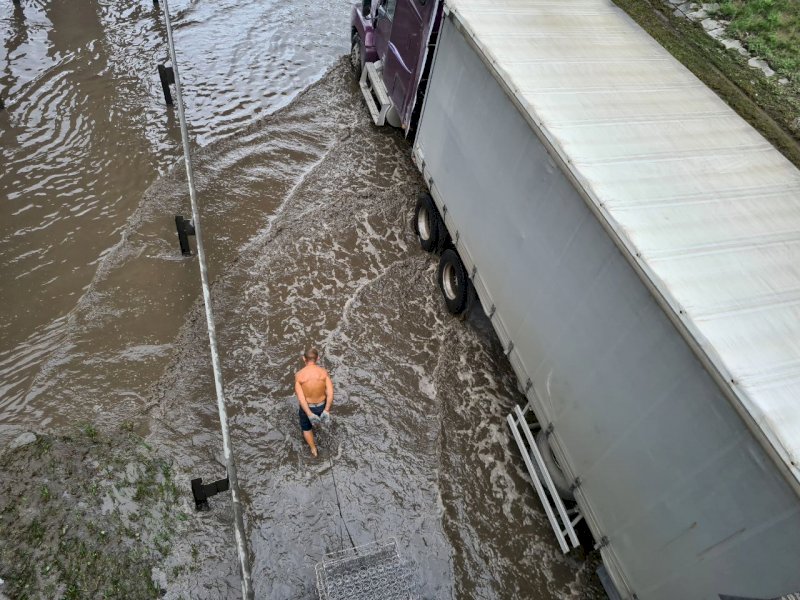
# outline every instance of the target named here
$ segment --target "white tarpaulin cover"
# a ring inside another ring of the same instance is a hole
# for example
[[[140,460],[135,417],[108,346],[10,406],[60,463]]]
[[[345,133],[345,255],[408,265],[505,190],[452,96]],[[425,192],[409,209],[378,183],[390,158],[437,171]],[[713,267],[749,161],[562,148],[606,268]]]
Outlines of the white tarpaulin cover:
[[[800,482],[800,172],[743,119],[608,0],[447,0],[446,6],[562,159],[592,202],[722,376],[796,479]]]

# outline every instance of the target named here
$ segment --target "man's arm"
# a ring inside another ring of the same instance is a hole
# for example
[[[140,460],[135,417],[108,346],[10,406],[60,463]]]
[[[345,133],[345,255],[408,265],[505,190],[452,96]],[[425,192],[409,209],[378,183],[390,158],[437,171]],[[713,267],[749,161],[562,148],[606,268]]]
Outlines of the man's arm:
[[[313,414],[309,407],[304,393],[301,385],[297,376],[295,378],[295,391],[301,408],[310,419]]]
[[[326,370],[326,402],[325,411],[329,413],[333,402],[333,394],[334,396],[332,380]]]

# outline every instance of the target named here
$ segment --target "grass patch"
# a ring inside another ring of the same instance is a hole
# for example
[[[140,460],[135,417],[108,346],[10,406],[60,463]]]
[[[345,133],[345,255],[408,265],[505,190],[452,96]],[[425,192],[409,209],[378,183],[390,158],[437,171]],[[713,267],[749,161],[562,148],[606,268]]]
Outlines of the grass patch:
[[[729,35],[736,37],[744,43],[751,52],[765,58],[775,70],[796,79],[800,70],[800,0],[724,0],[716,14],[729,21],[727,29]]]
[[[35,450],[36,458],[41,458],[48,453],[49,453],[52,447],[52,440],[48,437],[39,436],[36,441],[35,446]]]
[[[84,435],[92,441],[95,442],[98,440],[98,432],[96,428],[91,424],[85,424],[82,428]]]
[[[98,598],[151,599],[161,596],[160,584],[153,580],[153,572],[160,569],[178,575],[190,572],[196,559],[179,562],[173,556],[173,547],[186,523],[186,515],[180,510],[180,495],[170,463],[153,451],[142,452],[143,440],[126,429],[119,435],[110,436],[87,424],[81,426],[79,436],[39,436],[37,442],[0,455],[0,480],[7,485],[0,497],[0,578],[4,580],[3,592],[12,598],[50,598],[93,599]]]
[[[38,519],[34,518],[28,527],[28,532],[29,538],[33,545],[39,545],[43,539],[45,534],[45,530],[43,526]]]

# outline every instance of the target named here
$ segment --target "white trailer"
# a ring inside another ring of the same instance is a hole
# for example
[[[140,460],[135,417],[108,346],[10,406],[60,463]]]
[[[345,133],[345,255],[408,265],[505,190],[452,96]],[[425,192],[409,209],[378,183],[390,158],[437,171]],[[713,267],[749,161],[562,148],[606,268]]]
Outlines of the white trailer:
[[[608,0],[445,0],[445,13],[412,153],[433,197],[419,201],[417,225],[424,248],[442,251],[439,280],[451,312],[462,312],[469,279],[506,352],[529,403],[508,420],[564,551],[576,545],[571,525],[585,518],[619,596],[644,600],[771,598],[800,591],[800,173],[790,162]],[[535,444],[530,429],[531,412],[541,424],[545,445]],[[574,504],[558,499],[565,484],[574,494]]]

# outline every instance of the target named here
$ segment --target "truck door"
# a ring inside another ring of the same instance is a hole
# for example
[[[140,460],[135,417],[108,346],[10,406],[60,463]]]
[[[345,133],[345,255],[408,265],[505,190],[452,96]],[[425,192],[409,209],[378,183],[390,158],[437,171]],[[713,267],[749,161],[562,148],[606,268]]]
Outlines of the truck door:
[[[376,49],[383,66],[383,79],[388,93],[405,126],[410,116],[410,109],[416,94],[416,77],[427,41],[427,29],[431,11],[436,11],[437,0],[381,0],[378,6],[376,16]]]
[[[379,58],[383,63],[385,68],[386,60],[386,56],[390,40],[397,0],[381,0],[376,10],[374,27],[375,31],[375,47]],[[390,82],[386,81],[388,89]]]

